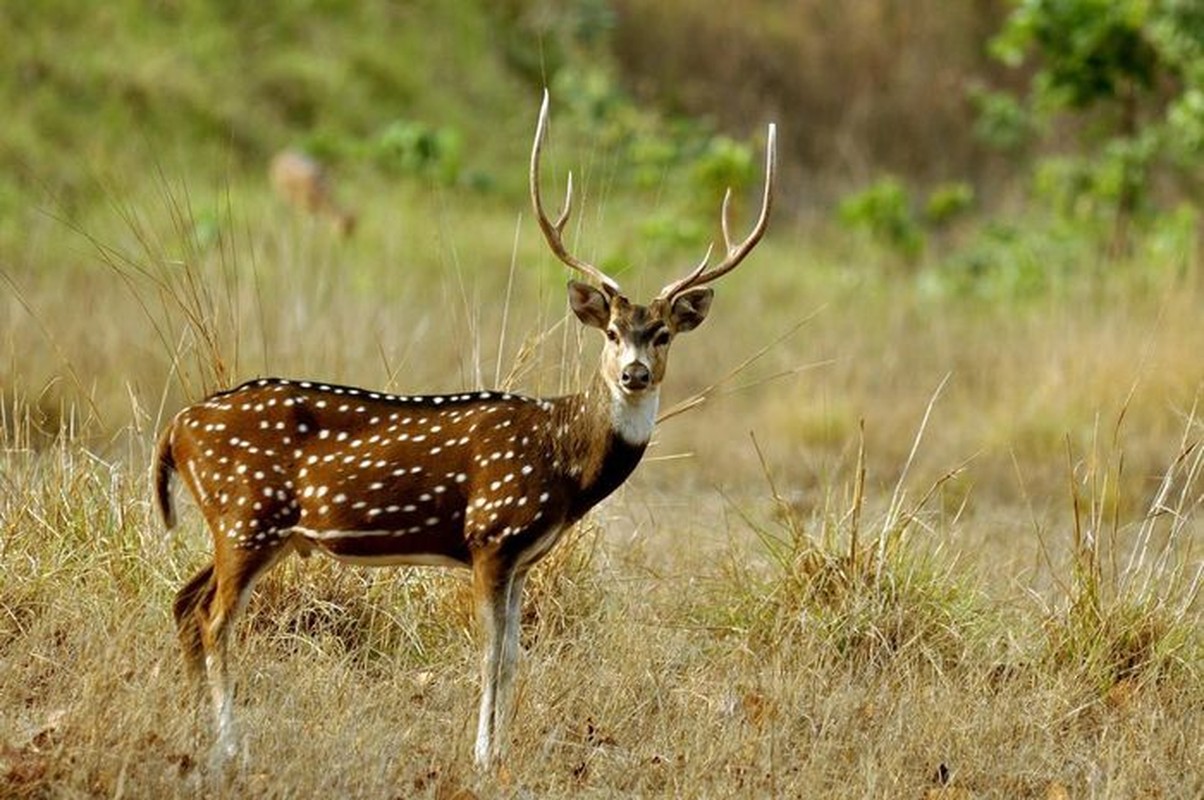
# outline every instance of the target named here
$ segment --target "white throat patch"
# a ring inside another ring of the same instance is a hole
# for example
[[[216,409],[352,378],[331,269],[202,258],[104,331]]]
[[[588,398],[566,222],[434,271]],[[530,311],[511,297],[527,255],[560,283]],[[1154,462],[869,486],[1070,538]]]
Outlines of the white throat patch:
[[[614,430],[628,443],[634,445],[645,445],[651,438],[659,406],[659,387],[636,397],[629,396],[616,386],[609,385],[611,396],[611,419]]]

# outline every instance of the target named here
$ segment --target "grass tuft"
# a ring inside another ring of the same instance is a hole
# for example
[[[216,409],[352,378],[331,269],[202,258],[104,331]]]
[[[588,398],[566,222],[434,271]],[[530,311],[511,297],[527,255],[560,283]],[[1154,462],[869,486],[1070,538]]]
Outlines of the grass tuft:
[[[830,498],[823,512],[809,520],[781,494],[765,467],[775,514],[765,522],[744,511],[737,511],[768,557],[768,570],[759,576],[742,567],[726,576],[741,587],[730,623],[744,631],[757,648],[798,647],[813,650],[857,669],[926,664],[943,671],[978,654],[989,617],[980,593],[972,587],[971,578],[927,544],[921,545],[904,535],[909,524],[925,515],[925,508],[939,486],[925,493],[919,504],[903,511],[898,491],[882,517],[879,533],[866,538],[862,526],[866,514],[864,444],[858,456],[855,483],[846,493],[847,505]],[[754,440],[763,467],[765,460]]]
[[[1077,462],[1068,444],[1071,468],[1070,485],[1074,510],[1068,581],[1061,584],[1062,597],[1045,615],[1046,656],[1054,665],[1074,670],[1105,695],[1123,683],[1140,685],[1200,680],[1200,658],[1204,645],[1194,611],[1199,597],[1203,567],[1191,561],[1193,526],[1203,499],[1198,490],[1204,470],[1204,455],[1197,441],[1203,429],[1194,406],[1188,416],[1178,451],[1163,475],[1145,513],[1132,523],[1124,520],[1118,488],[1124,481],[1124,458],[1113,440],[1106,447],[1097,445],[1089,457]],[[1116,424],[1117,431],[1123,423],[1123,414]]]

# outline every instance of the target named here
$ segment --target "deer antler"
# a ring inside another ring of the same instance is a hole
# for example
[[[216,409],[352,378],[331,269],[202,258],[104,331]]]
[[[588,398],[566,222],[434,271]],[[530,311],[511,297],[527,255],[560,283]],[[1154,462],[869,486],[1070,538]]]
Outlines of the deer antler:
[[[721,208],[721,226],[726,254],[724,260],[711,270],[706,271],[714,246],[709,247],[702,261],[685,277],[666,286],[658,295],[658,299],[669,300],[686,289],[713,281],[737,267],[759,242],[766,230],[772,205],[772,193],[776,162],[776,125],[770,122],[768,129],[766,151],[765,182],[760,216],[749,236],[736,246],[732,246],[729,227],[728,212],[731,196],[730,187],[725,193]]]
[[[563,242],[562,233],[571,212],[573,188],[571,171],[568,176],[566,194],[563,209],[554,223],[549,220],[542,203],[539,185],[539,162],[547,124],[549,104],[549,95],[545,88],[532,151],[530,170],[530,188],[533,205],[541,228],[552,251],[566,265],[598,281],[607,292],[616,296],[620,291],[618,283],[612,278],[594,266],[578,259],[569,253]]]

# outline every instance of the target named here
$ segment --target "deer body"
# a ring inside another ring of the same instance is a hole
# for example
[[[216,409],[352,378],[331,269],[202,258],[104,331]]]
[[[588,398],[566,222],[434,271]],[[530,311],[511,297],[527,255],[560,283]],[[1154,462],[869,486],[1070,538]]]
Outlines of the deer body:
[[[303,381],[260,379],[216,395],[179,413],[167,430],[160,448],[160,503],[171,512],[166,477],[176,469],[194,496],[202,499],[205,518],[225,547],[265,556],[286,545],[307,553],[315,547],[339,559],[369,563],[430,562],[471,567],[474,550],[496,547],[507,550],[520,564],[532,546],[579,518],[625,480],[637,464],[648,441],[625,439],[625,420],[614,420],[610,403],[596,403],[594,391],[544,401],[498,391],[411,397]]]
[[[491,391],[432,396],[405,396],[316,382],[263,378],[215,395],[178,413],[160,437],[155,468],[156,501],[169,528],[175,523],[169,480],[177,473],[200,508],[213,539],[214,558],[178,592],[173,609],[181,642],[190,667],[207,677],[215,711],[220,758],[236,753],[226,652],[229,629],[258,578],[289,552],[306,556],[316,550],[343,561],[371,565],[415,564],[466,567],[473,572],[473,592],[484,637],[480,715],[474,754],[479,766],[496,762],[517,655],[521,593],[528,570],[552,548],[562,532],[623,483],[639,463],[652,434],[672,338],[703,323],[714,293],[704,284],[734,268],[764,233],[773,174],[773,127],[768,146],[766,187],[761,217],[752,234],[735,248],[727,241],[726,200],[723,218],[727,255],[723,263],[706,272],[707,260],[645,305],[630,302],[607,275],[567,254],[560,237],[571,206],[571,176],[564,210],[555,223],[545,216],[538,192],[538,160],[547,114],[546,95],[532,153],[531,192],[540,225],[555,255],[602,285],[569,282],[569,304],[580,322],[607,334],[597,375],[581,393],[545,399]]]

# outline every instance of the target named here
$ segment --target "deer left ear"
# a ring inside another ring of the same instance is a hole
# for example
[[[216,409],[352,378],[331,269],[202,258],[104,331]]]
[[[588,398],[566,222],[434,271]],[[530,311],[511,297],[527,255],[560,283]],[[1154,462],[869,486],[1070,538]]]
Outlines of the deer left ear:
[[[691,330],[699,326],[705,319],[710,307],[714,294],[713,290],[709,287],[698,287],[681,293],[674,298],[671,307],[671,318],[674,331],[683,332]]]

